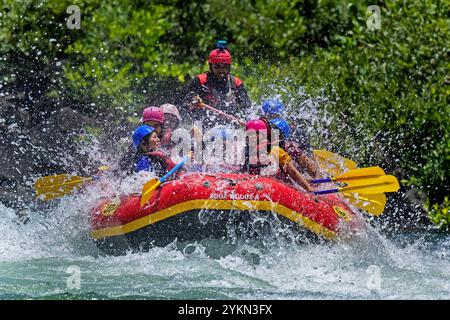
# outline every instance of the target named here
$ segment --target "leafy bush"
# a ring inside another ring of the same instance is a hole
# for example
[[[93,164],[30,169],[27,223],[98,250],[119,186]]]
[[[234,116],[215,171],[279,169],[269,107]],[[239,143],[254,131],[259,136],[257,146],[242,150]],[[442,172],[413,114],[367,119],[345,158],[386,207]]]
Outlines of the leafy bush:
[[[441,204],[436,203],[431,205],[429,201],[426,203],[426,207],[428,214],[429,219],[435,224],[440,227],[444,229],[449,230],[450,226],[450,200],[448,196],[446,196]]]
[[[158,103],[168,100],[175,101],[186,78],[206,70],[208,54],[216,39],[228,39],[233,56],[233,72],[243,79],[252,99],[258,104],[264,97],[280,94],[293,112],[310,132],[314,146],[329,148],[364,165],[379,165],[391,172],[395,171],[406,185],[413,185],[426,193],[431,203],[445,203],[445,196],[450,194],[449,178],[450,158],[450,82],[448,57],[450,52],[450,3],[444,0],[384,1],[378,3],[381,9],[381,30],[369,30],[367,7],[374,2],[352,2],[341,0],[265,0],[261,1],[235,0],[99,1],[20,1],[5,0],[1,6],[0,45],[2,84],[1,91],[6,94],[24,92],[31,97],[27,103],[30,108],[36,107],[35,101],[45,97],[67,101],[94,115],[109,116],[108,123],[138,115],[144,103]],[[82,30],[70,30],[65,27],[67,17],[66,8],[72,4],[80,5]]]

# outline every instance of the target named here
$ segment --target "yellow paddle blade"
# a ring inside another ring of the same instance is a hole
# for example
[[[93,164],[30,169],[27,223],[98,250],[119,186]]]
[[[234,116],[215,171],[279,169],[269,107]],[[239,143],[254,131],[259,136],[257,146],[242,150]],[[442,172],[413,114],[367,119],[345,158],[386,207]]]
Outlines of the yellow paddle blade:
[[[375,166],[373,167],[361,168],[357,169],[353,169],[346,172],[337,177],[333,178],[332,179],[332,180],[337,181],[341,181],[345,182],[350,181],[365,180],[382,176],[386,175],[385,174],[384,170],[379,167]]]
[[[342,193],[348,199],[351,204],[364,210],[376,216],[381,214],[384,210],[387,201],[384,193],[374,194],[366,195],[368,194],[362,194]]]
[[[387,176],[385,175],[381,176],[380,176],[373,178],[360,178],[352,180],[347,180],[341,181],[346,184],[344,187],[358,187],[375,185],[385,180],[379,180],[382,178]],[[390,181],[391,177],[387,180]]]
[[[357,167],[357,163],[353,161],[326,150],[313,150],[314,157],[320,169],[324,171],[333,177],[338,176],[349,170],[356,169]]]
[[[158,178],[154,178],[150,180],[143,186],[143,188],[141,194],[140,207],[142,208],[148,201],[151,197],[154,191],[161,183],[159,179]]]
[[[58,175],[48,176],[40,178],[36,181],[34,185],[36,193],[36,198],[42,197],[45,201],[60,197],[70,193],[82,183],[93,179],[76,176],[72,176],[67,174]]]
[[[367,195],[388,192],[396,192],[400,187],[398,181],[395,176],[389,175],[379,177],[362,181],[352,182],[349,186],[337,189],[341,192],[362,193]]]

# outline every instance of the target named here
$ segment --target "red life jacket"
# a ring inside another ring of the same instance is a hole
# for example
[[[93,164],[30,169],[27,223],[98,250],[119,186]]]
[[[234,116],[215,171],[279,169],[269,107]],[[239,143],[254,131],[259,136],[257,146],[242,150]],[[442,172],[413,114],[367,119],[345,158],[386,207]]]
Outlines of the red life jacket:
[[[207,89],[204,96],[202,97],[206,103],[216,107],[219,102],[218,99],[218,93],[215,88],[210,88],[206,85],[208,80],[208,73],[203,73],[197,76],[197,77],[202,87]],[[236,90],[238,87],[243,85],[243,82],[238,78],[234,76],[229,75],[230,79],[229,83],[230,83],[228,92],[226,94],[226,101],[230,104],[236,104]]]
[[[242,167],[241,172],[253,175],[259,175],[261,174],[261,170],[269,165],[270,164],[260,162],[260,155],[257,156],[257,163],[250,164],[250,158],[248,147],[249,149],[248,144],[245,150],[245,162],[243,166]]]
[[[208,78],[208,74],[207,73],[203,73],[197,76],[202,86],[206,84]],[[230,76],[232,79],[235,86],[236,87],[238,87],[242,85],[243,83],[239,78],[230,75]]]

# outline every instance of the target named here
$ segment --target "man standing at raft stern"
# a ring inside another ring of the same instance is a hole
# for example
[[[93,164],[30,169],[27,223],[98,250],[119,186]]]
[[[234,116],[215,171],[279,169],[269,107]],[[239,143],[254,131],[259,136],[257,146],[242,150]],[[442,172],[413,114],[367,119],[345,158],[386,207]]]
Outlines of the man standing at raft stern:
[[[207,110],[202,106],[202,102],[226,113],[239,117],[252,105],[243,83],[240,79],[230,74],[231,65],[232,59],[230,51],[228,50],[226,41],[221,40],[216,43],[217,48],[210,53],[208,62],[210,71],[198,75],[188,84],[187,93],[183,100],[183,110],[189,114],[192,121],[201,121],[204,131],[220,123],[223,123],[224,119],[219,117],[218,115]]]

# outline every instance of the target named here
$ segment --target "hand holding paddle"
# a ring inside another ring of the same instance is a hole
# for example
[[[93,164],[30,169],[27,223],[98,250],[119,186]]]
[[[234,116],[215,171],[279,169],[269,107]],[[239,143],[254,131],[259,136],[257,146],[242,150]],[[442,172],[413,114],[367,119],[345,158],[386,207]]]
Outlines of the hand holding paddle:
[[[191,105],[195,108],[207,109],[216,113],[226,119],[231,120],[237,122],[240,126],[245,126],[245,122],[236,117],[235,117],[217,109],[204,103],[200,97],[199,96],[195,96],[193,102],[192,100]]]
[[[143,207],[148,201],[151,197],[154,191],[160,185],[167,180],[170,176],[181,168],[187,161],[192,155],[192,152],[191,152],[181,160],[179,163],[160,179],[156,178],[154,178],[148,181],[144,186],[141,193],[140,207]]]
[[[239,125],[244,126],[245,126],[245,122],[235,117],[217,109],[210,106],[202,102],[201,103],[202,107],[203,107],[216,113],[223,117],[223,118],[231,120],[237,122]]]

